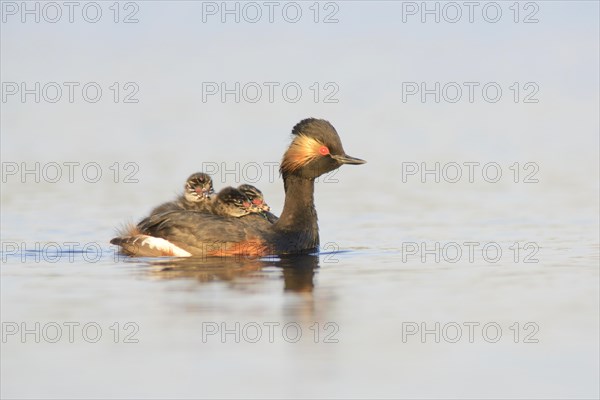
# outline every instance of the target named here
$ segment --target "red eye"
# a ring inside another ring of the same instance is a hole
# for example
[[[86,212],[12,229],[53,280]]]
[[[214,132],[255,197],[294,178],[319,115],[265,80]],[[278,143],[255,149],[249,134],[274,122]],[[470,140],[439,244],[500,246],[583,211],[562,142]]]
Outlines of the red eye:
[[[255,199],[251,202],[256,205],[262,204],[262,201],[259,199]]]
[[[243,207],[246,208],[250,207],[250,203],[246,202],[243,202]]]
[[[329,150],[328,147],[324,146],[321,146],[319,150],[319,153],[324,156],[329,154]]]

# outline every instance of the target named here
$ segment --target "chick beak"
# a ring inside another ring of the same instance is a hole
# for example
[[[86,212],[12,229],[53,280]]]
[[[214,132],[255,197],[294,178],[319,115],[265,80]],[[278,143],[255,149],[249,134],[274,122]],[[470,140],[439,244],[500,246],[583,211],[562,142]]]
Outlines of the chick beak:
[[[211,194],[211,190],[207,189],[200,188],[196,188],[196,193],[204,198],[209,198]]]
[[[343,155],[332,155],[332,158],[339,162],[341,164],[359,165],[362,164],[366,163],[366,161],[361,159],[349,156],[345,154]]]

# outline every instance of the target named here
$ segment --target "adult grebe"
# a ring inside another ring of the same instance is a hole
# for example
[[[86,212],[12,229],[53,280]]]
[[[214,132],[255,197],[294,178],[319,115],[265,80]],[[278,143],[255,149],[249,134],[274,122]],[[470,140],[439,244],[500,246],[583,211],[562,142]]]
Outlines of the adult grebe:
[[[111,243],[120,246],[123,253],[136,256],[261,256],[273,254],[304,254],[317,250],[319,243],[317,216],[313,200],[314,179],[345,164],[362,164],[366,161],[346,155],[339,137],[334,127],[328,121],[310,118],[297,123],[292,130],[293,139],[281,162],[280,172],[284,182],[285,202],[280,218],[273,224],[260,215],[252,214],[239,218],[235,218],[190,211],[178,210],[150,216],[135,226],[126,227],[120,237],[112,239]]]

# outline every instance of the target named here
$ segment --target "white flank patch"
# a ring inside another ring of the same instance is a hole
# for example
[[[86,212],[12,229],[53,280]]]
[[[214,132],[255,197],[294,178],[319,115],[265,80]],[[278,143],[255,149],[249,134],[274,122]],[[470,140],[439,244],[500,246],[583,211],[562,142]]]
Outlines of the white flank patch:
[[[179,257],[190,257],[192,254],[176,246],[164,239],[148,236],[140,243],[144,246],[147,246],[152,249],[157,249],[168,254]]]

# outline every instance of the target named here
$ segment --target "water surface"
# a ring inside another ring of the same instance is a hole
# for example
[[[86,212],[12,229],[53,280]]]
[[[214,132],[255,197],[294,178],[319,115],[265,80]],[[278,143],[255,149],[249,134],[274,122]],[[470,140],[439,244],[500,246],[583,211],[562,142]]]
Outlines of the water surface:
[[[1,367],[3,398],[309,398],[598,398],[599,368],[598,29],[597,2],[539,2],[538,24],[514,24],[508,16],[499,23],[401,23],[402,2],[340,2],[339,23],[201,23],[201,2],[138,2],[140,23],[2,23],[2,81],[98,81],[106,89],[114,82],[137,82],[139,103],[11,101],[2,102],[1,287],[2,350]],[[211,169],[217,188],[251,181],[261,189],[277,214],[285,197],[276,169],[294,124],[307,116],[325,117],[335,125],[349,154],[369,161],[363,166],[346,166],[316,183],[315,201],[319,216],[321,253],[299,257],[229,260],[136,259],[119,256],[109,242],[120,223],[139,220],[156,205],[176,195],[191,172]],[[497,82],[506,92],[501,102],[401,101],[402,82]],[[202,82],[298,82],[307,94],[298,102],[202,101]],[[538,103],[514,102],[509,87],[515,82],[539,84]],[[337,103],[315,102],[308,86],[334,82],[340,87]],[[495,162],[503,175],[493,183],[480,169]],[[406,174],[413,165],[433,169],[440,162],[439,175]],[[449,162],[460,165],[463,178],[453,184],[450,178]],[[465,163],[480,163],[471,183]],[[52,163],[58,164],[62,175],[53,184]],[[71,180],[65,163],[78,166]]]

